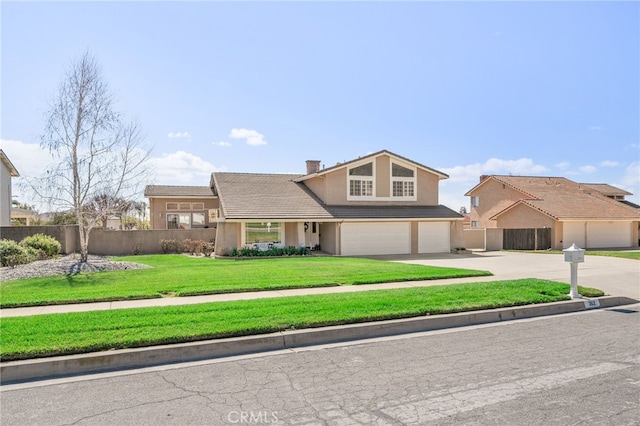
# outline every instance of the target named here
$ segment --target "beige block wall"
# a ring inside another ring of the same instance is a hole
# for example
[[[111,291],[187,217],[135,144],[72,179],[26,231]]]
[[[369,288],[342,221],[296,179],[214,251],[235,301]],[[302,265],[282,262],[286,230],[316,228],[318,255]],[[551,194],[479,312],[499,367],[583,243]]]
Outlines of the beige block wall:
[[[465,229],[463,234],[464,238],[464,247],[469,250],[471,249],[480,250],[485,250],[485,240],[486,228],[478,228],[476,229]]]
[[[471,221],[478,221],[478,227],[485,228],[493,228],[498,227],[496,221],[489,220],[489,218],[508,207],[517,201],[525,197],[522,193],[490,178],[487,182],[473,192],[472,195],[479,196],[479,207],[471,207],[470,211]]]
[[[167,213],[184,213],[203,212],[202,210],[178,211],[173,211],[167,212],[166,207],[166,202],[189,203],[195,203],[200,202],[204,203],[205,222],[206,226],[213,226],[214,224],[209,222],[208,217],[208,209],[219,208],[219,201],[217,197],[212,197],[208,198],[149,198],[150,212],[150,225],[152,230],[167,229],[167,221],[166,217]]]

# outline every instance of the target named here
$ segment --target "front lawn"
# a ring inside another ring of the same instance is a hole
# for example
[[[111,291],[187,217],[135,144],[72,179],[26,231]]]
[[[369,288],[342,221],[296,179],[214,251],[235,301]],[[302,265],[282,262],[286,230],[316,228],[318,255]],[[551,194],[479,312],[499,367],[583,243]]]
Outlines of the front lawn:
[[[241,260],[227,260],[189,257],[182,255],[151,255],[117,258],[113,260],[130,261],[153,266],[148,269],[142,269],[55,276],[18,280],[0,283],[0,307],[5,308],[9,307],[132,299],[267,290],[345,285],[467,277],[492,275],[486,271],[416,265],[365,259],[325,257],[285,258]]]
[[[3,361],[135,347],[274,332],[283,330],[409,317],[568,300],[569,285],[540,279],[522,279],[518,280],[362,292],[249,300],[168,307],[143,308],[3,318],[0,324],[0,355]],[[581,295],[598,296],[603,294],[600,290],[580,288]]]

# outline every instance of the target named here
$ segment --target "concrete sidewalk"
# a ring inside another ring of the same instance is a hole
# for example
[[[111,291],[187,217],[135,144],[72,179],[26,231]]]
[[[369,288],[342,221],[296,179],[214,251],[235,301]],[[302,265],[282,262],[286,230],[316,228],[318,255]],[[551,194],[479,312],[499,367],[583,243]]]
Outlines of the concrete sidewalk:
[[[485,270],[492,272],[494,276],[432,280],[344,286],[219,294],[187,297],[174,297],[106,302],[88,303],[0,309],[0,318],[74,312],[160,306],[174,306],[215,302],[337,293],[418,287],[527,278],[540,278],[570,283],[569,264],[565,263],[561,254],[538,254],[511,252],[479,252],[463,254],[439,254],[415,256],[380,256],[375,258],[382,260],[437,266]],[[640,262],[634,260],[597,256],[587,256],[585,262],[579,266],[578,275],[580,285],[602,289],[607,295],[620,296],[640,300]]]

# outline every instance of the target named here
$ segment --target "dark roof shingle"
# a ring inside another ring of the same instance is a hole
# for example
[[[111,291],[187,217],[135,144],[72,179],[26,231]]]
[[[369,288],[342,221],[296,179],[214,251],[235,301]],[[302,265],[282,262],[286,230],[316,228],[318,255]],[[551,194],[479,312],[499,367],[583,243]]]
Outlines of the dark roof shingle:
[[[210,187],[206,186],[181,186],[159,185],[149,185],[145,187],[144,194],[145,197],[211,197],[215,195]]]

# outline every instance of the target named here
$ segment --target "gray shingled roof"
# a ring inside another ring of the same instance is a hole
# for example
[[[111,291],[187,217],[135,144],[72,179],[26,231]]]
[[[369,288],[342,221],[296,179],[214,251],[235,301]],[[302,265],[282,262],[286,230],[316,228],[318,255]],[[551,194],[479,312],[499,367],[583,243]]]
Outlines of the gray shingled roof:
[[[224,217],[228,219],[328,219],[332,217],[315,195],[302,184],[292,181],[302,175],[264,174],[234,173],[213,173],[212,178],[218,193]]]
[[[224,217],[228,219],[362,219],[425,218],[463,218],[460,214],[444,206],[329,206],[322,203],[304,184],[294,182],[301,175],[249,174],[243,173],[214,173],[212,177],[220,198]]]
[[[145,187],[144,194],[145,197],[210,197],[215,195],[209,186],[179,186],[157,185],[149,185]]]
[[[381,219],[402,218],[411,219],[424,218],[428,219],[433,218],[453,218],[458,219],[463,218],[463,216],[445,206],[440,205],[438,206],[326,206],[327,210],[337,219],[353,219],[357,218],[370,219]]]

